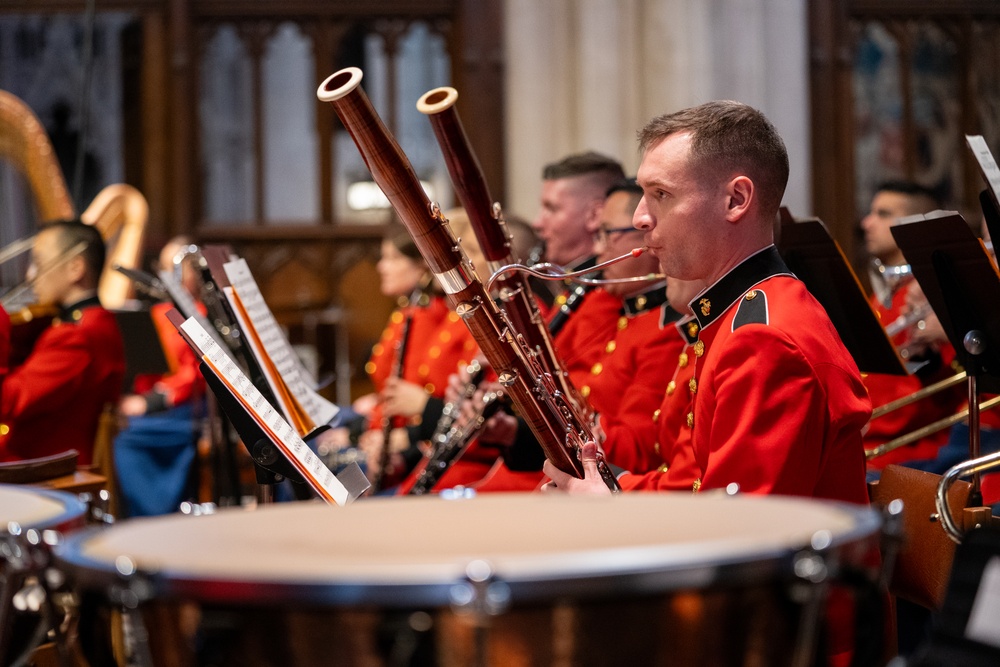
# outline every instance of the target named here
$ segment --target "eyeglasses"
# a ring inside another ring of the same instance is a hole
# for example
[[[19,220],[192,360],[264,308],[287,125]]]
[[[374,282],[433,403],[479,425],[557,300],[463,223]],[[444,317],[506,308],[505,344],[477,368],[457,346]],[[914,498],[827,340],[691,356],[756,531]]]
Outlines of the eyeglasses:
[[[622,227],[609,229],[603,228],[598,229],[593,235],[593,242],[602,244],[607,243],[610,237],[614,234],[620,234],[641,231],[631,226],[626,227]]]

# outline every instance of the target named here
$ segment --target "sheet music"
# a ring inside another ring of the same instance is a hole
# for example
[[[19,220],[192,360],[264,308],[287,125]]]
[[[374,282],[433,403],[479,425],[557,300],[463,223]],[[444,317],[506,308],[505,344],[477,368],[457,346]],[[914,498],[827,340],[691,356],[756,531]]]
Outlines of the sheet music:
[[[227,347],[220,334],[197,307],[195,300],[176,278],[172,272],[167,270],[160,270],[157,275],[174,304],[185,318],[195,318],[214,340],[217,344],[226,349]]]
[[[296,432],[268,402],[227,354],[223,348],[217,344],[206,329],[193,318],[188,318],[181,328],[194,343],[202,357],[225,383],[262,429],[315,490],[327,501],[342,505],[349,501],[349,493],[337,478],[309,448]]]
[[[289,390],[312,420],[318,425],[329,424],[339,411],[336,405],[319,395],[305,378],[304,370],[265,301],[244,259],[239,259],[224,264],[225,272],[233,288],[224,289],[239,319],[241,314],[232,296],[233,290],[245,309],[250,322],[239,322],[244,331],[250,326],[256,331],[264,348],[263,352],[270,357]],[[246,338],[255,347],[252,335]],[[255,354],[262,352],[255,349]]]
[[[1000,206],[1000,170],[983,136],[979,135],[966,135],[966,141],[972,151],[981,171],[983,176],[989,185],[995,202]]]

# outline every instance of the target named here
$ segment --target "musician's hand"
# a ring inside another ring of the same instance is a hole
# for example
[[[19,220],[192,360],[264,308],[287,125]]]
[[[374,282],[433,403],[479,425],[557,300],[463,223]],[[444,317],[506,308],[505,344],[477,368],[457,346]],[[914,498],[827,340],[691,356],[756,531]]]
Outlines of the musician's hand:
[[[372,411],[379,401],[378,395],[374,393],[370,393],[357,398],[352,405],[352,409],[358,414],[366,418],[370,418]]]
[[[479,440],[481,444],[491,446],[504,447],[513,445],[516,437],[517,429],[517,418],[500,410],[485,422]]]
[[[365,454],[367,463],[366,468],[369,475],[375,475],[379,474],[381,453],[383,444],[383,434],[381,430],[377,429],[371,429],[361,434],[358,443],[358,448]]]
[[[350,430],[344,427],[339,427],[326,430],[317,435],[312,441],[319,453],[328,455],[342,450],[351,445],[350,436]]]
[[[394,416],[398,415],[408,417],[421,414],[429,398],[427,391],[420,385],[396,378],[388,378],[382,392],[383,408],[387,416]]]
[[[146,414],[148,408],[146,399],[142,395],[131,394],[122,398],[119,405],[119,413],[124,416],[128,417],[139,416]]]
[[[469,381],[469,375],[464,368],[460,368],[457,372],[450,375],[448,379],[448,383],[445,392],[444,398],[447,403],[455,403],[463,394],[466,386]]]
[[[543,463],[543,471],[551,480],[542,487],[542,492],[564,492],[576,495],[611,495],[611,491],[602,479],[597,466],[597,458],[598,446],[593,441],[587,443],[582,447],[581,458],[585,475],[583,479],[579,479],[560,470],[548,460]]]
[[[400,453],[408,449],[410,445],[409,434],[406,428],[394,428],[390,431],[389,438],[390,453]]]

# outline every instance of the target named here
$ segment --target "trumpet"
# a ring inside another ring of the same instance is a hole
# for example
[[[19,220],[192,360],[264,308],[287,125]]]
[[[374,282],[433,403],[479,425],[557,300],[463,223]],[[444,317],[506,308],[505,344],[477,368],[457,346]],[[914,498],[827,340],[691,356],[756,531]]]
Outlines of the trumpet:
[[[566,394],[559,390],[551,374],[545,372],[535,352],[528,347],[521,333],[515,330],[505,312],[493,302],[436,204],[432,204],[424,192],[410,163],[375,111],[360,85],[362,73],[358,68],[347,68],[330,76],[320,85],[317,94],[320,99],[330,103],[353,138],[374,178],[400,217],[456,313],[464,320],[521,415],[526,421],[552,463],[565,472],[582,478],[584,474],[580,454],[583,444],[595,438],[589,424]],[[617,481],[603,457],[597,462],[602,478],[612,491],[621,491]]]

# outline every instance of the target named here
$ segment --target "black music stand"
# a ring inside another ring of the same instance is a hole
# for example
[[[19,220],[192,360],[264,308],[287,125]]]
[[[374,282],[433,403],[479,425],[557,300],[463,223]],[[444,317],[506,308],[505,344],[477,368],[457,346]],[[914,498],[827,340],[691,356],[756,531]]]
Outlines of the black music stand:
[[[839,246],[819,219],[811,218],[795,221],[790,215],[782,214],[778,250],[789,269],[802,281],[827,312],[846,347],[862,372],[898,375],[906,375],[907,371],[904,365],[864,292],[858,279]]]
[[[170,368],[164,352],[159,334],[153,321],[149,310],[117,310],[113,313],[124,343],[125,362],[124,391],[130,394],[136,376],[142,374],[152,374],[161,375],[169,372]]]
[[[903,218],[891,230],[893,237],[909,263],[913,273],[940,322],[968,376],[970,443],[970,458],[980,457],[979,410],[980,392],[1000,393],[1000,277],[981,241],[976,237],[960,214],[952,211],[936,211],[931,213]],[[979,474],[973,480],[973,495],[969,501],[979,505]]]

